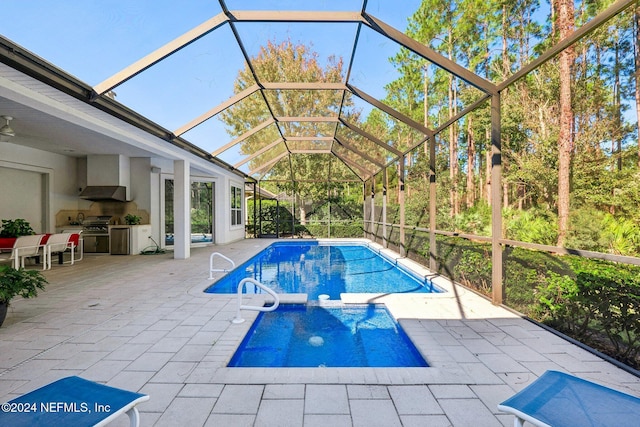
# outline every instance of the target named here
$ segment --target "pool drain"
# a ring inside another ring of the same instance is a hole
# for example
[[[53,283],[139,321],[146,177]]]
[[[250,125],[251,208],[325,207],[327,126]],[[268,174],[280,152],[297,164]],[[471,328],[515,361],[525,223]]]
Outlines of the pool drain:
[[[322,337],[318,336],[311,336],[308,341],[311,346],[318,347],[324,345],[324,340]]]

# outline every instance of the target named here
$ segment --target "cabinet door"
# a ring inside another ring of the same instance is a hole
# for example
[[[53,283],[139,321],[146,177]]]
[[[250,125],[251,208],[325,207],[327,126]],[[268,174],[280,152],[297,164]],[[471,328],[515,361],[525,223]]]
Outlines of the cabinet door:
[[[94,253],[97,252],[97,240],[96,236],[85,236],[83,237],[84,243],[84,252],[90,253]]]
[[[109,253],[109,235],[103,236],[84,236],[84,252],[89,253]]]
[[[109,245],[109,237],[110,236],[107,235],[103,236],[97,236],[96,239],[96,252],[101,253],[109,253],[110,250]]]

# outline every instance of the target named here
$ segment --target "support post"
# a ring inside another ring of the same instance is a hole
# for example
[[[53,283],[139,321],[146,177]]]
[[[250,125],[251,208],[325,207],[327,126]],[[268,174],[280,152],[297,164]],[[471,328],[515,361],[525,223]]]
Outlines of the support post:
[[[501,164],[501,101],[499,93],[492,96],[491,101],[491,136],[492,150],[491,177],[492,183],[491,187],[492,233],[492,302],[497,305],[502,304],[505,296],[505,291],[503,285],[503,266],[502,247],[500,243],[502,236],[502,209],[501,191],[502,187],[501,180],[502,169]]]
[[[329,182],[327,185],[327,199],[328,211],[327,234],[327,238],[331,238],[331,190]]]
[[[276,238],[279,239],[280,235],[279,230],[280,232],[280,216],[279,203],[279,199],[276,199]]]
[[[258,232],[257,236],[262,236],[262,195],[259,199],[258,219],[259,223]],[[258,191],[260,191],[260,186],[258,186]]]
[[[365,180],[362,184],[363,198],[363,209],[362,213],[363,223],[363,237],[366,238],[368,237],[367,225],[366,216],[366,211],[367,189],[367,183]]]
[[[405,238],[406,233],[405,228],[405,163],[406,155],[402,155],[399,160],[398,176],[399,190],[399,200],[400,232],[400,249],[399,253],[403,257],[407,255]]]
[[[258,237],[257,228],[257,184],[254,180],[253,185],[253,194],[254,198],[253,209],[253,237],[256,238]]]
[[[387,167],[383,168],[382,187],[382,200],[383,206],[382,206],[383,240],[383,247],[386,248],[388,247],[387,228]]]
[[[375,243],[377,237],[375,231],[375,178],[371,176],[371,184],[370,207],[370,214],[371,234],[371,238]]]
[[[292,199],[291,204],[292,222],[291,227],[292,225],[292,238],[296,237],[295,221],[296,211],[296,203],[295,205],[296,200],[295,183],[292,188]]]
[[[437,263],[438,253],[436,235],[435,231],[437,226],[436,220],[437,212],[437,196],[436,173],[436,146],[435,135],[433,135],[428,139],[429,149],[429,269],[434,272],[437,271]]]
[[[191,232],[190,211],[190,207],[191,203],[190,198],[190,162],[186,160],[175,160],[174,163],[174,259],[186,259],[190,257]]]

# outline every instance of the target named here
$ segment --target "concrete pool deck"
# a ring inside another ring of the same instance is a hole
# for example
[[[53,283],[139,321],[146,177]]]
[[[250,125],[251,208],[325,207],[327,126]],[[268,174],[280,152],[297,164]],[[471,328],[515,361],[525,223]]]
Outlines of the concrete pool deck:
[[[212,281],[208,279],[209,254],[216,250],[240,264],[274,241],[261,239],[203,248],[193,248],[189,260],[172,260],[172,254],[140,256],[87,255],[75,265],[56,265],[45,273],[50,285],[34,300],[15,299],[0,332],[0,399],[1,403],[65,376],[73,375],[150,395],[150,400],[140,405],[142,426],[457,426],[512,426],[514,417],[498,412],[495,405],[516,393],[548,369],[564,371],[640,397],[640,379],[520,317],[441,277],[436,280],[449,291],[442,294],[370,295],[345,295],[344,302],[384,302],[431,365],[427,368],[229,368],[225,366],[258,313],[243,311],[246,322],[236,325],[229,322],[236,314],[236,296],[208,294],[202,292]],[[263,304],[264,296],[245,297],[245,303]],[[128,419],[122,416],[110,426],[128,426]],[[301,295],[285,296],[284,302],[300,302]]]

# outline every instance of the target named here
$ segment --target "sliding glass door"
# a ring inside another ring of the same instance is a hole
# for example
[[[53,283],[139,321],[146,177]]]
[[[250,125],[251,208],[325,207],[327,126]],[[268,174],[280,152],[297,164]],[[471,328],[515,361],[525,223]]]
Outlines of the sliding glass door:
[[[193,181],[191,184],[191,243],[194,244],[212,243],[215,239],[214,220],[215,211],[214,200],[214,193],[215,185],[213,182],[201,181]],[[173,179],[165,179],[164,184],[164,218],[165,246],[172,246],[174,243],[174,217],[173,213],[174,203],[174,183]]]
[[[191,187],[191,243],[212,243],[214,235],[213,221],[214,217],[213,186],[215,185],[211,182],[192,182]]]

